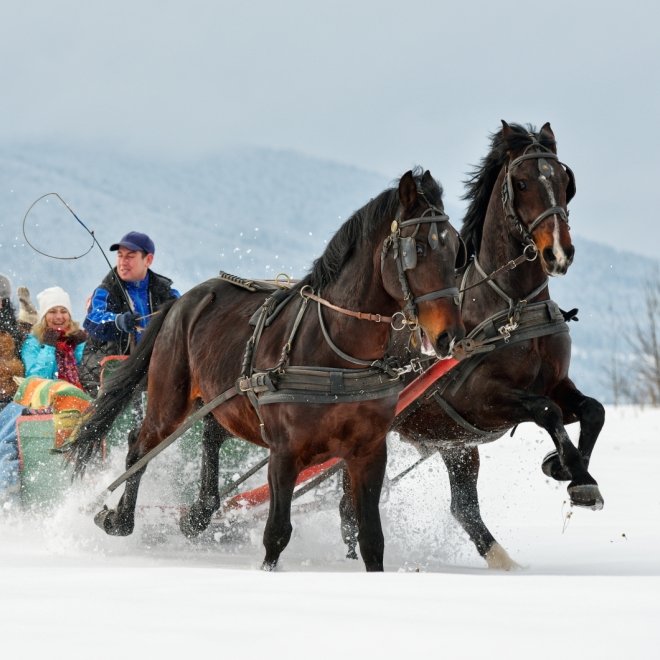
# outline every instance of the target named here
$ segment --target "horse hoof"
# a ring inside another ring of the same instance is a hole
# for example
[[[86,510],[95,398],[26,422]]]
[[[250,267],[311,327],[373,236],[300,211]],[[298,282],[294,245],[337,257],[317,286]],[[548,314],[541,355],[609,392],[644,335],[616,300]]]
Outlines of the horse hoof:
[[[568,492],[570,497],[571,505],[580,507],[587,508],[595,511],[603,508],[604,504],[604,500],[597,485],[583,484],[584,485],[568,486]]]
[[[558,452],[553,450],[545,456],[542,462],[542,470],[545,475],[557,481],[569,481],[573,478],[570,473],[561,463]]]
[[[263,564],[262,562],[261,570],[269,572],[273,572],[275,569],[277,565],[277,560],[264,560]]]
[[[210,520],[202,519],[197,515],[195,515],[191,509],[180,517],[179,524],[180,530],[185,537],[190,539],[195,538],[200,534],[207,529]]]
[[[498,542],[494,542],[490,549],[485,553],[484,558],[486,561],[489,569],[509,571],[522,568],[508,554],[506,551]]]
[[[191,539],[197,537],[201,532],[197,525],[192,522],[188,515],[183,515],[179,521],[179,527],[181,532],[186,538]]]
[[[106,505],[104,508],[95,515],[94,520],[95,524],[109,535],[118,536],[127,536],[131,534],[133,530],[133,525],[123,525],[119,524],[118,519],[117,512],[109,509]]]

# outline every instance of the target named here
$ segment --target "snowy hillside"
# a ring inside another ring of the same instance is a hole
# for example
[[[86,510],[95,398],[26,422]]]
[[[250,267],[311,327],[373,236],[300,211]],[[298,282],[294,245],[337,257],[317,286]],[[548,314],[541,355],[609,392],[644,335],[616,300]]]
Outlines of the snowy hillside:
[[[144,230],[155,239],[157,251],[154,269],[171,277],[181,292],[223,270],[260,278],[286,272],[295,277],[303,275],[339,226],[351,213],[392,183],[403,172],[392,172],[390,177],[289,152],[258,149],[234,149],[202,160],[175,162],[138,159],[116,155],[106,149],[76,149],[53,144],[24,146],[5,145],[0,158],[0,271],[10,274],[16,284],[26,284],[34,292],[57,283],[68,289],[81,316],[88,296],[108,269],[97,248],[78,261],[57,261],[38,254],[25,244],[21,227],[25,213],[35,199],[48,192],[58,192],[95,234],[104,249],[130,229]],[[564,308],[580,307],[580,322],[571,326],[574,343],[573,378],[584,391],[608,402],[612,397],[606,373],[612,351],[626,349],[621,339],[630,329],[631,318],[640,313],[644,278],[652,271],[654,261],[579,238],[579,218],[574,218],[576,261],[566,278],[551,280],[551,293]],[[26,221],[27,237],[39,250],[62,257],[85,253],[91,239],[70,214],[53,197],[36,205]],[[456,227],[460,225],[461,209],[447,207]],[[432,172],[441,180],[443,172]]]

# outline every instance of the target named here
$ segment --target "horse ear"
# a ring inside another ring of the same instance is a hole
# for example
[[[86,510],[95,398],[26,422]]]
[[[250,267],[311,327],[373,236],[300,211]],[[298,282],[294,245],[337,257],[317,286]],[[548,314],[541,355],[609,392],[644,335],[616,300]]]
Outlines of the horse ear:
[[[412,171],[408,170],[401,178],[399,184],[399,198],[400,202],[405,209],[410,209],[417,202],[417,188]]]
[[[555,137],[550,124],[549,122],[546,122],[541,128],[539,133],[548,137],[554,141]]]
[[[432,175],[429,170],[426,170],[423,175],[422,180],[422,184],[429,184],[434,182],[433,176]]]
[[[539,136],[543,139],[551,144],[552,151],[556,153],[556,140],[554,134],[552,130],[549,122],[546,122],[541,128],[539,132]]]
[[[506,121],[502,119],[501,121],[502,125],[502,137],[506,140],[511,136],[513,132],[509,125]]]

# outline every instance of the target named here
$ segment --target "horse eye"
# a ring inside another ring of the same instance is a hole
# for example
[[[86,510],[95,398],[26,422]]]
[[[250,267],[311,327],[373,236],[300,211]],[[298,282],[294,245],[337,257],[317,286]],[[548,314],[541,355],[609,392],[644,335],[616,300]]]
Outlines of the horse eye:
[[[416,244],[416,251],[418,256],[424,256],[425,250],[423,244],[422,244],[418,242]]]
[[[516,182],[516,186],[518,190],[523,191],[527,189],[527,185],[526,182],[521,180]]]

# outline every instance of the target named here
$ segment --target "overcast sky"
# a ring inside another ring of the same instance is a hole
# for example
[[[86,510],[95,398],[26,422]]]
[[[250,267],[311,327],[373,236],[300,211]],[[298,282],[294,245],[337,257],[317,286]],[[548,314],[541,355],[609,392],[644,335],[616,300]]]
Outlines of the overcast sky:
[[[0,7],[0,142],[49,139],[127,150],[147,157],[189,158],[237,143],[288,149],[381,172],[390,179],[419,163],[443,182],[448,200],[459,199],[467,170],[486,153],[488,134],[500,127],[500,119],[539,126],[550,120],[559,143],[559,156],[576,171],[578,194],[570,209],[573,233],[657,257],[660,234],[660,48],[658,3],[648,0],[596,0],[429,2],[277,0],[225,1],[199,0],[2,0]]]

